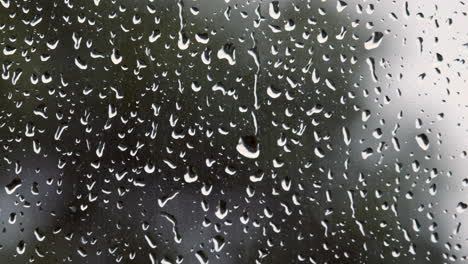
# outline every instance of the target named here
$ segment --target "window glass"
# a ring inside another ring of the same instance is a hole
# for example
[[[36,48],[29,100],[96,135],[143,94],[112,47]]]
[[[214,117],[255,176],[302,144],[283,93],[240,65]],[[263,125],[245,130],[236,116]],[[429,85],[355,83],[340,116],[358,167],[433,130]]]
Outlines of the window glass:
[[[0,0],[0,187],[0,263],[205,263],[453,263],[466,260],[467,248],[467,137],[468,24],[466,1],[300,0],[85,0]]]

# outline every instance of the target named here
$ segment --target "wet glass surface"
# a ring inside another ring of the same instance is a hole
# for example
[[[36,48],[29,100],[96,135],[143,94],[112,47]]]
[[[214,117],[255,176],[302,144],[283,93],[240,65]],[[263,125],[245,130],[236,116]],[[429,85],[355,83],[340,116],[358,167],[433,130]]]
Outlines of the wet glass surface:
[[[0,186],[0,263],[269,263],[465,263],[467,252],[467,136],[468,22],[466,1],[339,1],[151,0],[24,1],[0,0]]]

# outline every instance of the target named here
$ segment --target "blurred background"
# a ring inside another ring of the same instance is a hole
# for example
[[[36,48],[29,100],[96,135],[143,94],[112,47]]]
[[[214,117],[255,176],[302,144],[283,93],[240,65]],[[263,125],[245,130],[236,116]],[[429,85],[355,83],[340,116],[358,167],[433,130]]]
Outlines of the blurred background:
[[[465,27],[468,9],[465,1],[254,1],[234,0],[130,1],[126,0],[60,1],[24,1],[0,0],[1,79],[0,84],[0,185],[0,263],[415,263],[460,263],[466,261],[466,201],[467,111],[468,33]]]

